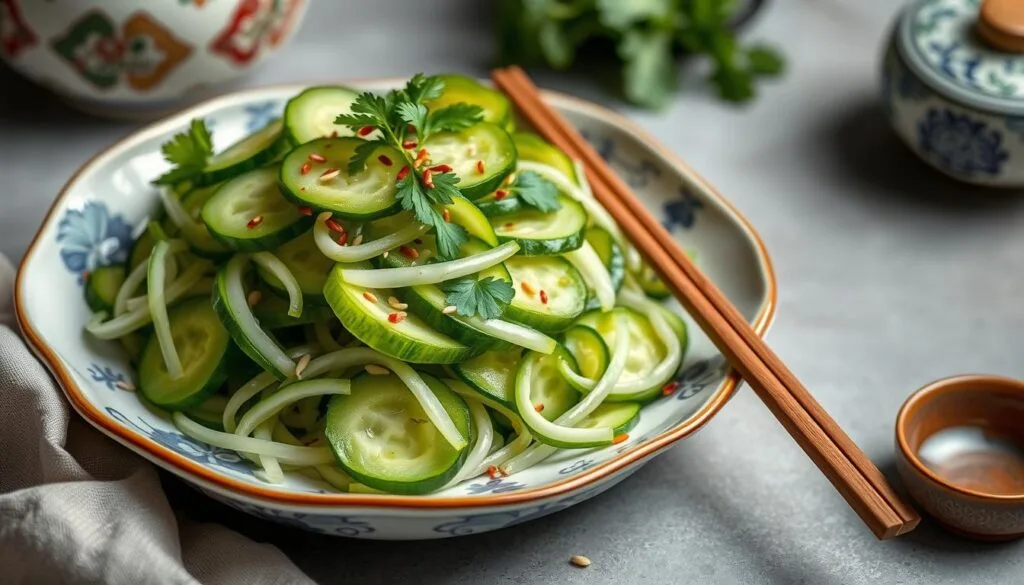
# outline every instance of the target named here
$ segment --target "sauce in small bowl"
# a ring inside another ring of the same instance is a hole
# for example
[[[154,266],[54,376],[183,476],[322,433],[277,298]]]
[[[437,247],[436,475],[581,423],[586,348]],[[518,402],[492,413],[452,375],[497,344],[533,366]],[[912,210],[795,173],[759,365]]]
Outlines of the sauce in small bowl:
[[[936,381],[915,392],[901,408],[896,424],[897,466],[910,494],[931,515],[950,530],[965,536],[986,540],[1006,540],[1024,536],[1024,382],[1003,377],[970,375]]]

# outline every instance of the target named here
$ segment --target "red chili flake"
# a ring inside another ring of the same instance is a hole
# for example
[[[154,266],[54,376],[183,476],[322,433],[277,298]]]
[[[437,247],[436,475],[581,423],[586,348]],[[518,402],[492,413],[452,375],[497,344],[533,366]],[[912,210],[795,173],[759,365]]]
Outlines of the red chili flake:
[[[476,162],[476,168],[477,172],[481,174],[485,173],[485,164],[483,160],[481,159]]]
[[[412,140],[408,140],[402,143],[402,148],[407,150],[411,150],[416,148],[417,144],[417,142]]]
[[[543,405],[545,404],[538,404],[534,406],[535,411],[539,413],[543,412],[545,406]]]
[[[414,260],[419,257],[419,252],[414,248],[404,245],[399,247],[399,251],[402,255],[410,259]]]
[[[396,177],[397,181],[401,181],[406,178],[410,170],[408,165],[406,165],[401,168]]]
[[[368,126],[364,126],[358,130],[358,136],[364,137],[370,134],[375,130],[375,126],[366,125]]]
[[[499,189],[495,191],[495,198],[496,200],[500,200],[508,196],[508,191],[503,189]]]
[[[543,305],[548,303],[548,296],[545,290],[541,289],[539,293],[540,299]]]
[[[665,385],[662,389],[662,395],[665,396],[671,395],[679,386],[679,381],[671,381]]]
[[[84,281],[88,281],[91,275],[91,273],[90,272],[86,270],[81,272],[81,276],[83,280]]]
[[[337,138],[338,136],[338,132],[339,131],[335,130],[330,134],[330,138]],[[331,145],[329,144],[324,146],[326,147],[324,148],[331,148]]]
[[[423,182],[426,187],[431,189],[435,187],[432,178],[432,174],[430,169],[428,169],[423,172],[422,179],[423,177]]]
[[[629,436],[629,435],[624,433],[613,438],[612,444],[618,444],[628,440]]]
[[[328,229],[334,232],[345,233],[346,231],[345,227],[332,217],[326,220],[325,224]]]
[[[347,232],[344,232],[337,238],[336,242],[337,240],[338,245],[342,246],[346,245],[348,241],[348,237],[349,237]]]
[[[383,155],[378,156],[378,161],[382,164],[386,166],[392,166],[393,163],[391,159],[385,155],[381,154]]]
[[[487,468],[486,472],[490,479],[497,479],[501,477],[507,476],[507,474],[496,466],[492,465]]]
[[[405,319],[407,313],[401,312],[390,313],[388,316],[388,321],[393,324],[399,323]]]
[[[307,216],[311,216],[313,212],[312,208],[308,206],[301,206],[297,208],[301,215]]]
[[[307,162],[304,162],[300,169],[300,175],[304,175],[308,174],[311,170],[311,163]]]
[[[425,160],[429,155],[429,154],[426,148],[422,148],[417,152],[416,159],[419,160]]]
[[[453,171],[452,167],[446,164],[441,164],[432,167],[431,166],[429,170],[433,172],[440,173],[447,173]]]
[[[450,222],[451,220],[451,216],[450,212],[448,208],[444,208],[442,213],[442,217],[445,222]]]
[[[312,153],[308,155],[308,159],[313,162],[320,163],[325,162],[327,159],[323,156],[317,153]]]
[[[504,224],[504,228],[509,229],[513,228],[515,224],[511,222],[509,222]]]
[[[247,229],[253,229],[260,225],[263,221],[263,215],[258,215],[250,219],[247,223]]]

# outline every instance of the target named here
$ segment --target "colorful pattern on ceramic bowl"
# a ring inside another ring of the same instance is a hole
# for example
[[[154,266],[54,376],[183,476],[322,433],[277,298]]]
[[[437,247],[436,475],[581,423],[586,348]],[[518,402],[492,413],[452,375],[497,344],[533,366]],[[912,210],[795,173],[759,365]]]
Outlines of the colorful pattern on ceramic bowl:
[[[1024,59],[992,50],[981,44],[970,31],[980,6],[978,0],[925,0],[908,7],[893,32],[884,57],[882,72],[883,102],[891,125],[906,144],[928,164],[955,178],[977,184],[1004,187],[1024,186]]]
[[[234,453],[193,441],[177,431],[165,414],[148,409],[132,394],[118,389],[118,382],[133,376],[117,345],[88,338],[81,330],[89,315],[81,296],[81,271],[125,258],[131,230],[156,203],[157,195],[148,182],[166,169],[158,145],[185,127],[191,117],[201,117],[211,124],[218,147],[223,147],[280,114],[286,100],[303,88],[293,86],[255,90],[221,97],[134,134],[97,156],[74,176],[55,203],[26,256],[16,284],[16,314],[29,341],[60,382],[75,409],[97,428],[217,499],[258,516],[330,534],[387,539],[432,538],[480,532],[522,522],[562,509],[607,489],[674,442],[696,431],[727,402],[738,384],[721,355],[690,319],[691,343],[676,390],[646,407],[627,442],[601,449],[565,451],[535,467],[505,479],[477,477],[437,494],[419,497],[338,493],[326,484],[299,474],[289,474],[284,485],[270,485],[255,477],[253,467]],[[767,253],[752,227],[704,181],[627,120],[600,107],[561,95],[548,94],[546,98],[590,139],[682,245],[699,250],[699,264],[762,334],[766,329],[775,309],[775,283]],[[374,81],[352,85],[377,90],[391,88],[399,81]]]
[[[923,446],[939,433],[973,428],[994,440],[1006,434],[1022,436],[1019,429],[1024,420],[1024,382],[991,376],[959,376],[936,381],[919,390],[906,401],[897,417],[896,439],[897,468],[910,495],[932,516],[952,531],[973,538],[985,540],[1006,540],[1024,536],[1024,493],[1020,493],[1022,467],[1018,456],[1002,452],[989,444],[978,445],[954,438],[959,445],[944,446],[946,460],[928,461]],[[960,477],[961,484],[950,481],[950,472]]]
[[[76,0],[57,2],[26,0],[0,0],[0,55],[13,69],[67,97],[82,108],[123,115],[168,109],[199,90],[236,78],[280,47],[298,27],[306,8],[306,0],[178,0],[162,2],[109,2],[98,0]]]

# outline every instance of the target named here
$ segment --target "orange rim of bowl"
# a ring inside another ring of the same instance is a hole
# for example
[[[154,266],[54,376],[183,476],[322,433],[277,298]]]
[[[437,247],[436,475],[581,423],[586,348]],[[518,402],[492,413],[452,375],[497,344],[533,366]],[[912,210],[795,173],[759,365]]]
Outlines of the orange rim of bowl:
[[[1019,391],[1024,401],[1024,382],[1007,377],[979,374],[965,374],[940,379],[929,383],[912,393],[902,405],[896,418],[895,429],[898,448],[904,457],[915,469],[918,473],[939,486],[967,497],[990,501],[997,501],[1005,503],[1024,502],[1024,495],[1002,495],[977,491],[954,484],[936,474],[921,461],[917,454],[910,447],[907,435],[909,419],[913,413],[925,403],[943,394],[963,391],[966,388],[988,386]]]
[[[519,504],[556,497],[579,489],[599,481],[666,448],[697,431],[722,409],[735,393],[741,380],[739,374],[731,368],[721,387],[693,414],[684,421],[632,449],[569,478],[534,488],[487,496],[436,497],[344,493],[324,494],[279,491],[258,486],[212,470],[189,459],[150,439],[114,422],[86,398],[62,362],[31,325],[22,302],[23,290],[22,286],[28,262],[35,252],[39,239],[66,195],[81,175],[99,159],[120,148],[122,144],[168,123],[170,119],[208,108],[215,102],[270,90],[292,89],[299,91],[314,84],[279,84],[224,94],[183,109],[134,132],[92,156],[69,178],[50,207],[26,252],[16,278],[14,299],[16,318],[25,336],[60,384],[77,412],[104,433],[169,464],[184,478],[203,480],[222,490],[238,492],[242,495],[267,502],[320,507],[341,506],[353,507],[443,509],[488,507]],[[766,297],[751,325],[759,336],[763,336],[774,318],[777,302],[775,274],[768,252],[760,236],[746,217],[696,172],[645,130],[627,118],[595,104],[557,92],[543,91],[548,98],[572,103],[634,135],[679,170],[695,185],[732,215],[754,245],[764,276]],[[351,85],[399,83],[397,78],[348,80]]]

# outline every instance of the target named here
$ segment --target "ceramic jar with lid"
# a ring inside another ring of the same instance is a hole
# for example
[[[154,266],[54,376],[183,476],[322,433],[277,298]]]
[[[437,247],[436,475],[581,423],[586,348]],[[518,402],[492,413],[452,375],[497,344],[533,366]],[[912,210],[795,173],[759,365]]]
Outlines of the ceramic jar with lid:
[[[998,187],[1024,187],[1024,0],[916,0],[903,11],[895,26],[885,55],[883,67],[883,97],[887,115],[892,126],[905,143],[926,162],[948,175],[967,182]]]

